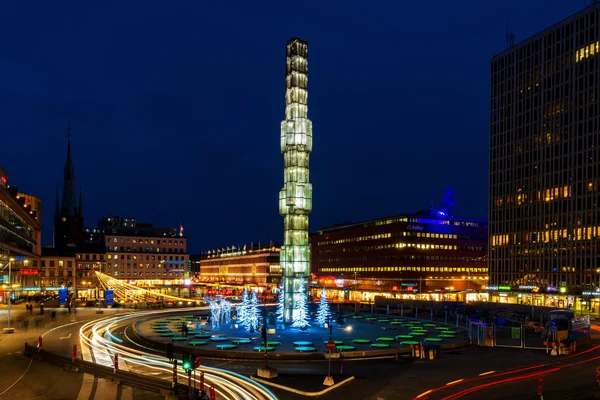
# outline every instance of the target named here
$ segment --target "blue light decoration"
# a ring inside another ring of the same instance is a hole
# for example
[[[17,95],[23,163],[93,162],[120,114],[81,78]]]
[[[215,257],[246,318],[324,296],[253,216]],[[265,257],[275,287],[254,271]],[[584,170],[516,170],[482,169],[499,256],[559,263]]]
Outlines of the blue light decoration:
[[[305,284],[302,279],[298,288],[298,292],[295,297],[294,302],[294,307],[292,317],[292,328],[298,328],[302,330],[307,329],[310,325],[308,318],[308,304]]]
[[[108,290],[105,290],[105,303],[107,307],[112,307],[114,304],[114,291],[110,289],[106,289]]]
[[[223,324],[229,324],[231,321],[231,303],[223,298],[220,297],[215,300],[207,298],[204,299],[209,303],[209,307],[211,312],[211,329],[214,331],[218,331]]]
[[[68,289],[64,288],[62,288],[58,290],[59,304],[61,306],[63,306],[67,304],[68,294]]]
[[[331,313],[329,303],[327,299],[325,287],[323,287],[322,290],[316,318],[317,322],[321,325],[324,325],[331,317]]]
[[[284,281],[285,278],[282,278],[282,282],[280,288],[279,287],[278,299],[278,303],[276,313],[276,320],[278,324],[280,324],[284,323],[285,305],[284,286],[285,288]]]
[[[244,290],[242,297],[242,303],[236,307],[237,315],[237,322],[247,330],[250,331],[250,324],[248,318],[248,313],[250,306],[250,297],[247,289]]]
[[[250,306],[248,310],[248,320],[250,327],[249,332],[252,333],[258,331],[262,323],[262,319],[261,314],[259,308],[259,303],[256,291],[252,291]]]

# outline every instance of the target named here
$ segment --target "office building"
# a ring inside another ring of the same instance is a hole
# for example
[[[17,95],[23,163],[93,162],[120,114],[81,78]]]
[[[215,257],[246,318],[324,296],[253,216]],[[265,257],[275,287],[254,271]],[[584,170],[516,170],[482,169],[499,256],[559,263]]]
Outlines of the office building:
[[[534,304],[554,306],[590,305],[586,298],[600,286],[600,255],[597,243],[600,238],[599,181],[600,165],[600,88],[600,3],[596,3],[493,57],[491,61],[489,230],[490,238],[489,261],[491,291],[503,291],[504,301],[519,302],[523,296],[518,291],[533,293]]]
[[[187,251],[187,239],[184,235],[181,226],[178,234],[177,229],[165,228],[156,228],[149,224],[136,223],[134,227],[110,226],[105,228],[106,268],[102,272],[112,277],[124,280],[133,285],[140,287],[167,288],[184,285],[186,279],[190,278],[188,268],[189,255]]]
[[[233,293],[240,293],[245,288],[254,287],[260,291],[277,289],[282,277],[282,269],[280,265],[280,246],[272,243],[267,247],[254,246],[238,248],[234,246],[204,253],[199,256],[199,270],[195,274],[194,282],[207,289],[207,294],[220,294],[227,295]]]
[[[445,211],[422,211],[415,214],[407,214],[356,223],[346,223],[319,230],[311,236],[312,294],[316,296],[321,287],[325,287],[330,299],[339,300],[370,301],[376,296],[430,300],[484,300],[478,291],[487,281],[487,222],[449,217]]]
[[[30,195],[24,196],[20,194],[17,187],[9,185],[9,174],[0,165],[0,280],[3,285],[12,285],[12,297],[19,297],[37,278],[37,273],[41,252],[41,219],[38,213],[41,202],[39,198]],[[7,302],[7,294],[3,289],[0,293],[0,302]],[[7,267],[10,261],[10,268]]]

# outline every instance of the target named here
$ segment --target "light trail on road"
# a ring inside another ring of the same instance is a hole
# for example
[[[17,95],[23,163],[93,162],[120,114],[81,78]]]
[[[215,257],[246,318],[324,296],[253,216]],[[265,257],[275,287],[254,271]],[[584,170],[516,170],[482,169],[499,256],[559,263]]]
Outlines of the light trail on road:
[[[160,314],[162,312],[152,311],[154,312],[140,313],[108,317],[83,324],[79,333],[82,346],[87,346],[95,356],[95,363],[113,367],[115,354],[119,354],[119,362],[124,361],[128,368],[141,370],[143,374],[156,376],[171,380],[173,373],[173,364],[166,358],[153,353],[130,348],[112,333],[121,326],[128,326],[132,324],[132,320],[142,317]],[[206,388],[213,387],[219,400],[277,400],[276,396],[263,386],[242,375],[224,369],[202,366],[196,373],[204,372],[204,380]],[[187,382],[188,378],[187,374],[179,367],[177,373],[179,382]],[[199,379],[191,379],[196,382],[196,387],[199,387]],[[173,313],[172,309],[162,313]]]
[[[423,400],[430,399],[432,395],[445,390],[458,390],[454,393],[445,395],[440,395],[443,400],[451,400],[460,398],[464,396],[490,387],[507,383],[529,379],[553,373],[567,368],[571,368],[582,364],[594,361],[599,360],[600,356],[592,356],[592,352],[600,350],[600,344],[584,351],[556,359],[545,362],[522,367],[518,367],[502,371],[491,371],[485,372],[473,377],[459,379],[448,383],[446,385],[427,390],[414,398],[413,400]],[[590,357],[579,361],[571,361],[571,359],[580,357],[586,355]],[[460,389],[463,384],[474,384],[476,385],[468,388]],[[485,383],[476,383],[480,381],[491,380]]]

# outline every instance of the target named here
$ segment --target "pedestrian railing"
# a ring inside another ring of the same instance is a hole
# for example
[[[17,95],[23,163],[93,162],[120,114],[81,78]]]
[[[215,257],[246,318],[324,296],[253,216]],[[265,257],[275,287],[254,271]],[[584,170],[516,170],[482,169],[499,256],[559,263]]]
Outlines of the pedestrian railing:
[[[66,368],[86,373],[124,385],[166,395],[174,390],[170,381],[154,377],[116,369],[91,362],[85,361],[78,358],[71,358],[54,354],[26,343],[25,348],[24,355]],[[178,389],[180,393],[184,393],[187,389],[186,385],[179,384]]]

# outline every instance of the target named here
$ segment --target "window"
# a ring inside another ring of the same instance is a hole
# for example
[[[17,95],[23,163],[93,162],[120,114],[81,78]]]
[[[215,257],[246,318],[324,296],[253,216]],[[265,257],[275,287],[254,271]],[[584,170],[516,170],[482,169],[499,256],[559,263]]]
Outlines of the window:
[[[69,261],[67,262],[68,268],[72,268],[72,261]]]
[[[41,267],[44,267],[42,268],[46,267],[46,261],[45,260],[41,260]]]
[[[49,265],[50,267],[54,267],[55,265],[54,260],[50,260]]]

